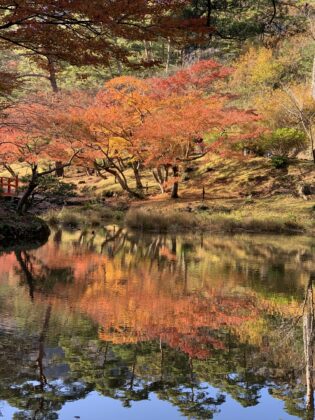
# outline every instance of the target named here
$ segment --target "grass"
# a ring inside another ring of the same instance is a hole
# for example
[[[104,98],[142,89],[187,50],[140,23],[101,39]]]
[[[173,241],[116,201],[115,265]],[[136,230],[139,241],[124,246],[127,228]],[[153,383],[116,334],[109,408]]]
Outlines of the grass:
[[[124,206],[120,207],[116,202],[116,206],[107,207],[102,204],[88,204],[78,207],[67,207],[60,210],[50,211],[44,215],[44,219],[52,226],[60,225],[64,227],[73,229],[78,228],[104,226],[111,223],[124,223],[129,228],[153,232],[179,232],[199,230],[230,233],[239,232],[268,233],[305,233],[309,235],[315,235],[315,208],[313,202],[284,195],[280,195],[264,199],[249,199],[193,200],[182,199],[176,200],[149,200],[134,202],[127,213]]]
[[[182,198],[201,198],[203,186],[205,189],[207,198],[226,198],[249,197],[260,198],[278,194],[296,194],[296,186],[302,181],[306,183],[314,183],[314,175],[315,167],[312,162],[300,160],[292,163],[285,169],[274,169],[269,158],[254,157],[243,159],[228,158],[209,154],[203,158],[190,164],[190,171],[182,173],[182,179],[180,183],[180,194]],[[97,200],[112,194],[116,197],[127,195],[122,192],[120,184],[114,181],[114,177],[108,174],[107,179],[103,179],[95,175],[88,175],[81,169],[74,167],[66,170],[63,182],[68,182],[75,185],[78,196],[82,196]],[[152,196],[158,195],[160,191],[150,170],[143,170],[142,175],[142,180],[144,187],[148,187],[148,193]],[[130,168],[125,171],[125,176],[131,188],[135,189],[135,182],[132,170]],[[29,169],[24,164],[17,164],[12,167],[21,176],[26,174]],[[4,171],[2,175],[9,175]]]
[[[266,200],[251,200],[250,204],[247,200],[241,199],[214,201],[209,200],[204,202],[179,200],[175,202],[168,201],[142,203],[141,207],[135,207],[130,209],[126,216],[125,222],[128,227],[145,231],[166,232],[170,231],[203,230],[214,232],[224,232],[229,233],[240,232],[265,233],[307,233],[311,235],[315,233],[315,213],[312,203],[290,197],[274,197]]]
[[[76,229],[80,227],[81,228],[86,226],[97,227],[113,221],[117,222],[123,219],[124,215],[124,211],[116,208],[111,208],[98,204],[88,204],[78,207],[69,207],[57,210],[51,210],[44,214],[43,217],[49,225],[54,226],[60,225],[66,228]]]
[[[128,212],[126,216],[125,221],[126,226],[133,229],[137,229],[145,231],[158,232],[180,231],[184,230],[198,228],[198,221],[196,218],[192,218],[185,214],[180,214],[177,212],[170,212],[167,214],[162,214],[155,211],[151,211],[138,209],[133,209]]]
[[[314,184],[315,167],[313,163],[301,160],[292,163],[285,169],[276,169],[272,167],[270,159],[257,157],[241,160],[210,155],[190,164],[190,169],[184,173],[180,185],[180,200],[169,200],[169,193],[161,195],[150,171],[143,171],[143,184],[148,186],[149,195],[146,200],[132,201],[111,176],[104,180],[96,176],[89,176],[75,168],[67,169],[64,181],[77,185],[79,195],[89,198],[93,203],[74,208],[65,208],[61,211],[50,212],[44,217],[53,225],[60,225],[73,227],[92,226],[101,226],[112,221],[123,221],[127,207],[132,207],[126,217],[126,225],[138,229],[159,232],[204,229],[216,232],[232,232],[241,231],[279,233],[304,232],[310,235],[315,235],[315,207],[314,194],[307,202],[297,195],[298,186],[301,182]],[[128,169],[125,174],[131,186],[135,187],[132,172]],[[202,201],[202,190],[205,186],[206,199]],[[114,197],[107,198],[108,193],[114,193]]]
[[[209,220],[205,227],[213,231],[231,233],[242,231],[252,233],[303,233],[305,230],[302,224],[284,218],[276,217],[262,217],[264,218],[250,217],[241,218],[234,216],[220,215],[216,215],[209,218]]]

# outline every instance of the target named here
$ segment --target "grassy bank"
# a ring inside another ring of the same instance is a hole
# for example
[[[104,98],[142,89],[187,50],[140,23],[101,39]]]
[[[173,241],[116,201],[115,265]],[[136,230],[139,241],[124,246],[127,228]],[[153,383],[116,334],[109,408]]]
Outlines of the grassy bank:
[[[290,197],[277,196],[267,199],[253,200],[249,201],[237,199],[231,200],[195,201],[179,200],[175,202],[166,201],[152,204],[148,203],[130,209],[126,216],[125,222],[128,227],[145,231],[160,232],[175,232],[189,230],[198,230],[231,233],[240,231],[258,233],[303,233],[315,236],[315,207],[312,203]]]
[[[99,227],[106,224],[122,222],[125,216],[126,208],[118,203],[114,206],[105,206],[101,204],[92,204],[86,204],[82,206],[70,207],[63,207],[65,208],[51,210],[43,215],[44,220],[52,226],[60,225],[65,228],[73,228],[71,229],[90,227]]]
[[[46,241],[50,234],[50,230],[47,224],[40,218],[30,215],[26,215],[20,216],[7,210],[5,211],[0,209],[0,248],[4,248],[11,244],[17,244],[26,242],[39,243]]]
[[[315,228],[315,195],[303,196],[300,192],[301,185],[311,185],[314,192],[315,184],[315,167],[312,162],[300,160],[290,162],[289,167],[277,169],[272,166],[270,159],[256,157],[240,160],[208,155],[205,158],[192,163],[181,175],[179,190],[180,199],[174,201],[169,198],[169,192],[162,195],[150,171],[142,171],[145,200],[131,200],[110,175],[105,180],[95,175],[91,176],[75,168],[69,169],[62,181],[75,185],[77,197],[92,201],[77,207],[66,207],[48,211],[44,216],[50,224],[72,228],[97,227],[112,223],[126,224],[128,227],[145,231],[165,232],[170,231],[205,230],[215,232],[234,232],[241,231],[263,233],[304,233],[314,236]],[[136,188],[131,170],[127,168],[125,175],[132,188]],[[205,200],[202,200],[203,187],[205,191]]]
[[[260,198],[277,195],[297,195],[298,187],[301,183],[314,184],[315,180],[315,165],[310,161],[298,160],[290,162],[288,167],[276,170],[272,165],[270,159],[259,157],[253,157],[242,160],[222,157],[210,154],[197,161],[191,163],[181,175],[180,184],[180,198],[202,198],[202,188],[205,187],[206,198],[242,198],[251,196],[255,198]],[[107,200],[112,194],[116,197],[126,197],[127,195],[123,193],[120,186],[110,174],[104,179],[96,175],[87,175],[85,171],[74,168],[70,168],[65,171],[65,177],[61,180],[74,186],[76,194],[80,197],[89,197],[94,200],[103,197]],[[141,173],[144,193],[148,198],[160,194],[160,190],[151,172],[145,169]],[[130,168],[125,171],[126,180],[132,189],[136,188],[135,182],[132,170]],[[21,164],[13,165],[14,170],[22,177],[29,173],[28,169]],[[11,176],[8,172],[0,170],[0,176]]]
[[[227,233],[243,232],[262,233],[282,233],[315,235],[315,206],[313,202],[293,197],[279,195],[266,199],[249,200],[245,199],[190,200],[186,199],[172,200],[145,200],[131,203],[130,208],[119,205],[93,204],[50,211],[42,217],[51,225],[75,229],[94,228],[114,223],[124,225],[132,229],[151,232],[169,232],[206,231],[216,233],[222,232]]]

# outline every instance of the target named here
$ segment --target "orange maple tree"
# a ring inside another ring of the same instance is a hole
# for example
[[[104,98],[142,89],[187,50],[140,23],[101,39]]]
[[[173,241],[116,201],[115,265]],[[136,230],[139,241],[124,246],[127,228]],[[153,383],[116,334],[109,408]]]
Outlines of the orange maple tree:
[[[211,60],[207,60],[181,70],[169,77],[158,79],[141,79],[129,76],[115,78],[105,84],[95,97],[85,92],[72,92],[52,96],[38,95],[21,104],[10,111],[6,126],[3,129],[0,151],[2,162],[25,161],[31,168],[32,174],[31,181],[18,211],[22,211],[26,201],[38,184],[38,178],[53,172],[55,168],[39,172],[38,165],[40,160],[58,161],[60,166],[69,166],[75,159],[80,157],[80,165],[94,167],[101,176],[107,173],[115,177],[126,192],[139,197],[139,191],[142,187],[141,176],[141,169],[145,167],[152,171],[162,190],[167,183],[168,171],[172,170],[172,198],[177,198],[180,174],[183,168],[191,161],[201,158],[210,151],[222,152],[230,150],[231,144],[243,137],[254,137],[257,133],[253,125],[259,118],[254,112],[234,108],[230,102],[230,96],[224,92],[218,91],[215,82],[227,76],[231,70]],[[136,189],[131,188],[124,171],[132,166],[136,185]]]
[[[181,168],[188,162],[201,158],[210,151],[222,152],[229,149],[232,143],[244,137],[257,137],[257,130],[252,126],[259,118],[254,112],[238,109],[230,104],[230,95],[216,90],[216,82],[230,74],[231,70],[211,60],[200,62],[178,72],[168,78],[160,79],[153,79],[151,83],[159,102],[154,111],[138,129],[137,135],[146,150],[146,165],[157,168],[154,178],[162,185],[167,180],[169,167],[173,172],[173,185],[171,197],[178,198],[178,182]],[[166,176],[162,176],[161,167],[164,168]],[[210,138],[208,142],[203,139],[205,135]]]
[[[28,185],[18,203],[17,210],[20,214],[24,211],[28,199],[38,186],[40,178],[56,172],[56,166],[49,163],[59,161],[61,167],[65,167],[70,166],[73,160],[78,154],[82,147],[79,141],[71,137],[59,136],[57,130],[54,136],[51,132],[55,130],[53,116],[55,112],[54,109],[58,106],[60,102],[58,97],[47,95],[36,95],[14,107],[9,111],[6,117],[6,123],[0,130],[1,135],[0,146],[0,162],[8,167],[13,163],[19,163],[29,168],[30,176]],[[44,165],[48,167],[40,170],[40,163],[45,159]]]
[[[144,166],[152,170],[163,192],[167,181],[169,169],[173,171],[173,181],[172,198],[178,197],[178,182],[181,169],[187,162],[200,158],[211,150],[220,151],[227,150],[232,143],[245,136],[256,136],[252,125],[258,118],[254,112],[241,110],[230,105],[230,95],[217,91],[215,83],[230,74],[231,70],[211,60],[207,60],[193,65],[165,78],[140,79],[133,77],[119,77],[108,82],[96,97],[93,103],[81,117],[90,131],[90,138],[86,147],[95,152],[94,164],[99,172],[105,171],[115,176],[122,188],[130,193],[135,194],[129,186],[124,171],[129,163],[133,167],[137,188],[142,187],[139,169]],[[211,141],[204,142],[204,134],[211,136]]]
[[[94,165],[101,176],[104,171],[115,176],[123,189],[134,195],[138,194],[130,188],[124,172],[129,163],[133,170],[137,189],[140,190],[143,188],[140,171],[143,161],[141,145],[136,134],[138,127],[142,126],[148,116],[153,111],[155,104],[150,89],[148,81],[129,76],[116,78],[106,83],[96,96],[94,103],[90,106],[85,114],[85,120],[94,136],[94,142],[89,146],[99,153],[94,161]]]

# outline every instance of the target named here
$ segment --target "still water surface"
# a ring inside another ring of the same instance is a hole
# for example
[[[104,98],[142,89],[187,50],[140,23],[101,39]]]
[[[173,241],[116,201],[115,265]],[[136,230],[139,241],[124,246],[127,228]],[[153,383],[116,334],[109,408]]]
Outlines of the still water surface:
[[[301,237],[235,236],[212,237],[207,235],[153,236],[129,232],[117,227],[111,227],[97,234],[76,232],[55,231],[46,245],[36,249],[20,249],[0,253],[0,415],[5,419],[146,419],[286,419],[314,419],[313,385],[314,333],[313,282],[315,278],[315,239]]]

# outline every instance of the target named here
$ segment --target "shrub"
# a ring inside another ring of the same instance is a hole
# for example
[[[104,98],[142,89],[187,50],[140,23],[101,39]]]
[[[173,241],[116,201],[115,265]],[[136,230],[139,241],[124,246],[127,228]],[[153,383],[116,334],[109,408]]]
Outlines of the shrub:
[[[76,188],[75,184],[69,183],[64,182],[52,175],[47,176],[43,176],[38,179],[39,184],[36,193],[41,195],[48,199],[54,198],[57,199],[63,199],[69,197],[76,197]],[[29,184],[30,177],[29,175],[20,177],[20,182],[27,184],[20,188],[22,189],[28,188],[27,187],[28,182]]]
[[[44,215],[44,219],[48,222],[49,225],[54,226],[61,225],[64,227],[77,228],[81,224],[81,220],[80,216],[67,209],[65,209],[61,211],[55,210],[50,210]]]
[[[264,135],[257,139],[248,139],[248,140],[235,143],[233,147],[240,152],[242,150],[260,156],[271,155],[279,157],[294,158],[301,152],[307,149],[308,145],[307,139],[305,134],[303,131],[293,128],[278,128],[272,132]]]
[[[277,156],[273,156],[271,159],[271,163],[274,168],[279,169],[287,167],[288,163],[288,159],[285,157]]]
[[[56,211],[52,210],[51,210],[47,212],[44,218],[45,218],[49,225],[54,226],[58,225],[59,223],[58,213]]]
[[[275,156],[285,158],[292,158],[297,156],[297,155],[308,147],[306,136],[304,132],[300,130],[293,128],[278,128],[270,134],[264,136],[261,140],[261,144],[264,151],[271,153]]]
[[[61,222],[63,226],[68,227],[74,228],[78,228],[80,224],[80,218],[75,214],[66,212],[61,215]]]

